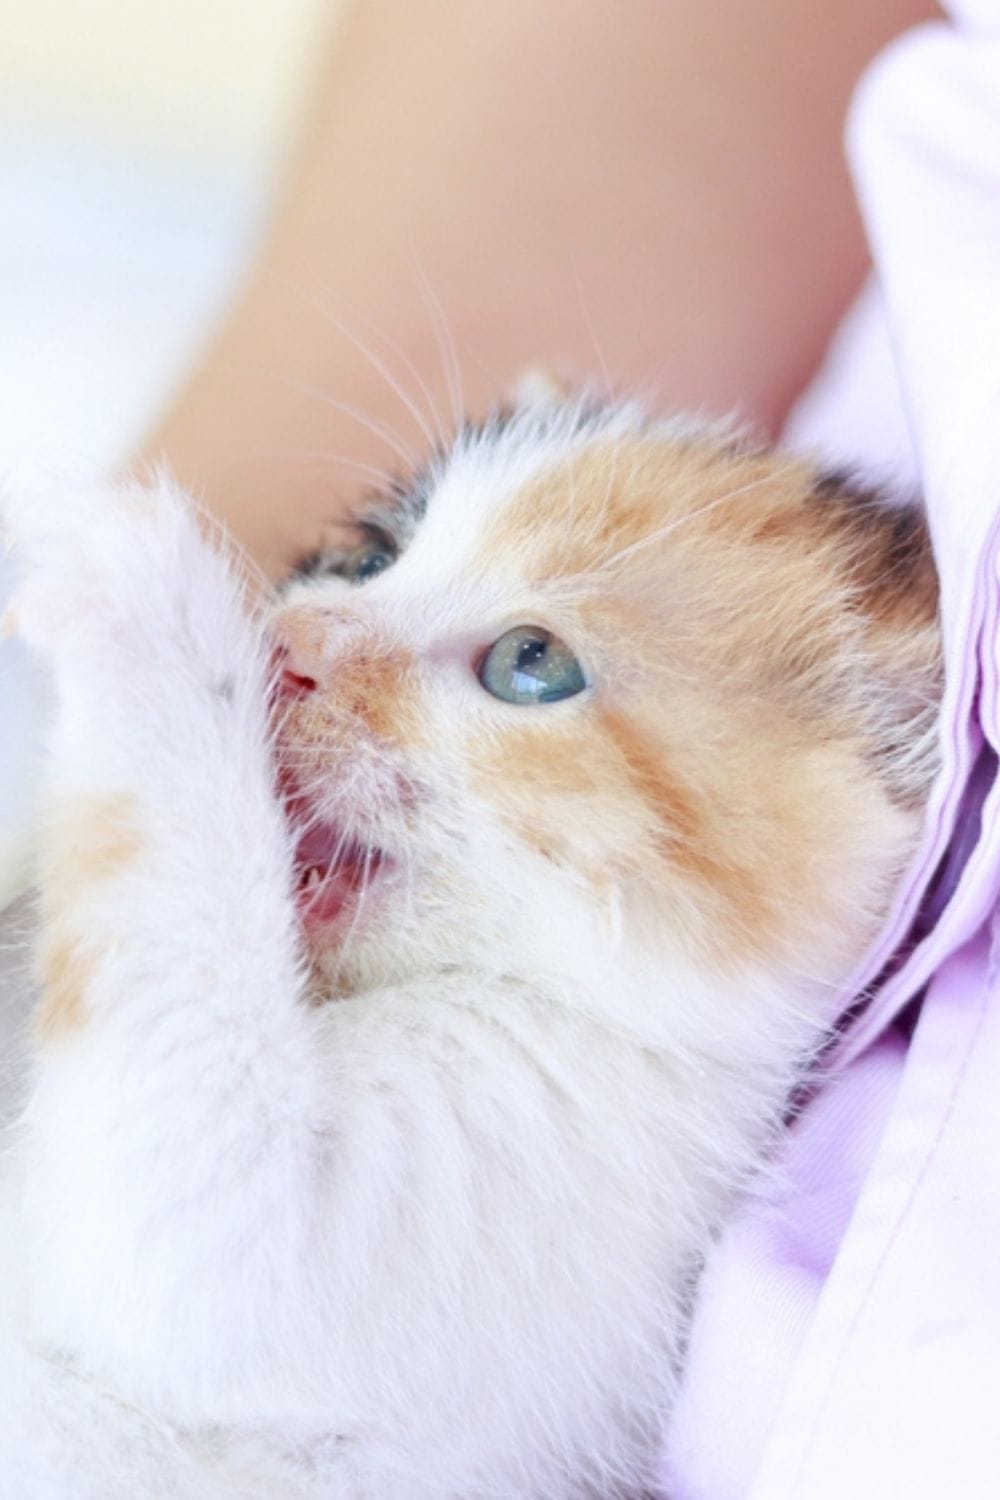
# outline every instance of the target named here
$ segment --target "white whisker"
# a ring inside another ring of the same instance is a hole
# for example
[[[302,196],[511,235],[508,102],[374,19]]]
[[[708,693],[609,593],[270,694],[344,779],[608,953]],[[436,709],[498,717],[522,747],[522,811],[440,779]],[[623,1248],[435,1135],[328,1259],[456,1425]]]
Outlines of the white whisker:
[[[614,388],[608,365],[598,339],[590,311],[585,297],[578,259],[574,253],[572,260],[574,283],[578,302],[587,332],[594,349],[602,375],[606,399],[612,404],[615,399]]]
[[[223,473],[263,460],[277,460],[300,459],[312,462],[320,462],[364,476],[381,490],[393,484],[398,475],[389,470],[338,453],[330,449],[319,449],[280,447],[260,447],[244,451],[237,457],[231,458],[216,468],[215,473]]]
[[[604,571],[618,566],[622,561],[651,546],[655,545],[682,527],[762,485],[772,482],[772,475],[765,475],[760,478],[726,492],[694,510],[673,520],[657,530],[601,560],[596,566],[597,570]]]
[[[454,338],[449,327],[440,301],[433,289],[428,277],[411,243],[410,251],[411,265],[416,282],[431,316],[432,328],[440,355],[451,407],[452,420],[455,433],[460,431],[466,416],[460,369]]]
[[[337,399],[321,388],[274,371],[273,379],[312,399],[317,400],[357,422],[363,428],[378,438],[391,448],[409,470],[417,466],[417,455],[412,448],[404,444],[388,426],[352,404]]]
[[[286,281],[286,285],[291,292],[316,310],[324,320],[356,349],[382,379],[417,424],[429,448],[433,448],[443,435],[432,431],[424,414],[408,394],[382,358],[324,303],[315,295],[300,286]],[[421,381],[423,392],[427,396],[426,388]],[[413,370],[411,362],[407,360],[409,367]],[[434,420],[433,408],[430,416]],[[400,353],[393,345],[394,352]]]

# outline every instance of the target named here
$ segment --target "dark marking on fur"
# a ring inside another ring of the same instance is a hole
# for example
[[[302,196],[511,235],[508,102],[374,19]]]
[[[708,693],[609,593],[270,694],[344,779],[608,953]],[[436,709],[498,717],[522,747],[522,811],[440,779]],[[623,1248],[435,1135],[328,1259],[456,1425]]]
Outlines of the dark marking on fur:
[[[843,536],[851,579],[858,589],[862,606],[875,622],[901,626],[935,621],[938,609],[938,580],[923,506],[918,500],[897,503],[879,489],[856,481],[847,471],[836,470],[818,477],[809,500],[823,505],[829,519]]]

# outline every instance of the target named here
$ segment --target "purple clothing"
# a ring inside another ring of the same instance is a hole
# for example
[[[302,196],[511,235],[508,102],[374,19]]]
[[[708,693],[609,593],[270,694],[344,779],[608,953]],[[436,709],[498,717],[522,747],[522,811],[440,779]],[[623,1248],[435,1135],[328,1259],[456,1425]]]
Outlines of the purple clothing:
[[[686,1381],[662,1475],[670,1500],[932,1500],[1000,1496],[1000,825],[994,770],[1000,739],[997,669],[1000,574],[1000,9],[998,0],[955,0],[952,23],[923,27],[898,41],[865,75],[851,112],[849,140],[940,570],[947,684],[943,721],[943,768],[932,799],[924,842],[889,925],[858,981],[869,984],[916,926],[918,943],[849,1028],[830,1061],[830,1074],[789,1136],[777,1177],[735,1216],[706,1271],[697,1311]],[[831,395],[866,377],[842,349],[840,369],[826,372]]]

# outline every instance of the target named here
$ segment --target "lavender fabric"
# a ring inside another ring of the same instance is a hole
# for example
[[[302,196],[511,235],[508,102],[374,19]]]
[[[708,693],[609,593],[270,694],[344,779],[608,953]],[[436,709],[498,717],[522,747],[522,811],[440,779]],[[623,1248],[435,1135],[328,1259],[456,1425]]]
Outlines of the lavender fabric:
[[[828,1075],[792,1132],[768,1187],[737,1214],[707,1268],[696,1316],[684,1390],[663,1468],[663,1491],[674,1500],[838,1500],[848,1497],[986,1497],[1000,1494],[1000,843],[995,770],[1000,743],[997,665],[1000,577],[1000,7],[995,0],[955,0],[951,22],[921,28],[898,41],[871,67],[856,95],[849,124],[850,154],[873,254],[941,576],[947,684],[942,723],[943,767],[931,803],[922,846],[882,939],[857,977],[860,989],[897,956],[895,969],[849,1026],[829,1062]],[[865,381],[861,364],[840,372],[841,381]]]

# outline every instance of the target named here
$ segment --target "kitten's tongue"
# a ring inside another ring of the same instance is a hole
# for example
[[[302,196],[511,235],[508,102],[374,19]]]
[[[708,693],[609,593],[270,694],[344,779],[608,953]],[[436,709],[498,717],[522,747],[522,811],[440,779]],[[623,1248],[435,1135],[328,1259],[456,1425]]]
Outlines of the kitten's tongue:
[[[311,925],[331,922],[339,916],[347,903],[367,886],[376,877],[384,862],[382,851],[345,837],[343,831],[331,824],[319,824],[302,835],[297,842],[295,861],[298,876],[296,890],[297,903],[303,920]]]

